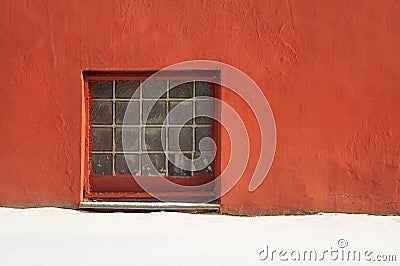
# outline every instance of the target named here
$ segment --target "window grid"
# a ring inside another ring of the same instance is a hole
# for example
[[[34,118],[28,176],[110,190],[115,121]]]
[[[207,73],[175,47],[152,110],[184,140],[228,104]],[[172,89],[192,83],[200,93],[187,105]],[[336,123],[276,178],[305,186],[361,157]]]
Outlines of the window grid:
[[[165,154],[165,176],[171,176],[169,166],[169,154],[191,154],[191,167],[190,176],[194,175],[194,161],[196,150],[196,128],[212,128],[212,124],[196,124],[196,118],[192,119],[191,125],[170,124],[167,118],[165,124],[143,124],[143,102],[146,101],[153,102],[151,101],[165,102],[166,116],[168,116],[171,101],[180,102],[184,101],[191,102],[193,117],[195,117],[196,111],[196,103],[199,102],[209,101],[204,99],[178,98],[170,98],[170,82],[168,79],[166,82],[167,89],[166,94],[166,98],[161,98],[159,99],[143,97],[143,83],[141,79],[139,82],[139,99],[116,98],[116,80],[112,80],[112,98],[93,98],[93,102],[112,102],[112,125],[100,124],[91,124],[92,128],[112,128],[112,151],[91,151],[92,154],[108,155],[111,154],[112,171],[112,175],[116,175],[116,155],[130,154],[134,155],[138,155],[138,170],[137,175],[142,175],[143,165],[142,154]],[[169,129],[178,127],[185,128],[191,128],[192,136],[192,146],[190,151],[170,151],[168,146],[169,140]],[[116,124],[116,102],[139,102],[139,125],[123,125]],[[120,151],[116,149],[116,128],[138,128],[138,151]],[[144,151],[143,142],[145,139],[143,131],[146,128],[161,128],[165,133],[165,151]],[[196,81],[190,81],[192,84],[192,89],[193,97],[196,96]]]

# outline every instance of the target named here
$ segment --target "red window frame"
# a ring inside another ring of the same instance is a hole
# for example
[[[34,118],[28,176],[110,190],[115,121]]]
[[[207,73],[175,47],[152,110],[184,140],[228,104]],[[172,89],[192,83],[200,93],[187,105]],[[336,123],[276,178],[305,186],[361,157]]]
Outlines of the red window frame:
[[[89,81],[106,80],[144,80],[158,71],[83,71],[83,79],[84,83],[83,94],[83,112],[82,127],[83,131],[82,138],[83,146],[82,150],[83,154],[82,166],[83,182],[83,197],[86,199],[153,199],[153,196],[143,190],[135,180],[132,175],[112,175],[108,176],[93,174],[90,169],[91,135],[90,114],[89,112],[92,102],[89,90]],[[189,178],[171,177],[163,177],[172,182],[180,185],[189,186],[195,186],[207,184],[200,190],[194,192],[178,191],[164,191],[162,184],[155,184],[163,198],[178,199],[199,199],[206,200],[214,197],[219,194],[220,184],[214,179],[221,174],[221,158],[220,149],[218,148],[216,154],[214,161],[212,162],[213,170],[212,176],[200,174],[196,174]],[[160,79],[195,80],[201,80],[203,79],[212,80],[212,97],[220,99],[221,95],[221,89],[219,84],[220,76],[220,72],[212,70],[197,70],[195,71],[165,71]],[[212,120],[212,137],[218,146],[216,147],[220,147],[221,125],[216,120]],[[217,104],[213,104],[213,114],[215,118],[220,118],[220,108]]]

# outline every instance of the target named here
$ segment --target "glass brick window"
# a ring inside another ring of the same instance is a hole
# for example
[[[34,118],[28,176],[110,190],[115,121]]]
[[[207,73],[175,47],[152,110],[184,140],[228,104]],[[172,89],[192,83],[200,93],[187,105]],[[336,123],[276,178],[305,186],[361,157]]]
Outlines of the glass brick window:
[[[160,174],[171,177],[192,177],[198,174],[211,176],[213,172],[214,145],[209,140],[199,144],[203,138],[213,138],[213,105],[211,98],[213,94],[213,85],[207,82],[192,80],[178,80],[170,79],[145,81],[145,78],[138,78],[121,80],[115,77],[110,79],[88,80],[90,99],[90,134],[90,173],[97,175],[113,176],[124,175],[152,176]],[[181,122],[180,115],[189,115],[194,118],[184,123]],[[133,112],[124,119],[128,104]],[[202,161],[194,160],[200,156],[200,145],[202,152]],[[155,166],[156,171],[148,166],[150,162]],[[123,150],[122,135],[123,130],[125,145]],[[176,108],[173,116],[167,116]],[[159,99],[160,91],[165,92]],[[178,139],[179,145],[173,140]],[[165,143],[163,148],[162,142],[163,138]]]

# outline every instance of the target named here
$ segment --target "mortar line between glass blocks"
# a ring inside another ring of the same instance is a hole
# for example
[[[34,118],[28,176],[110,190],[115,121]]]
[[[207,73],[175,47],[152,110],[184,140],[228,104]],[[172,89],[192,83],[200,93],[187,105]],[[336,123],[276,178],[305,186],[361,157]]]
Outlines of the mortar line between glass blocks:
[[[141,175],[142,173],[142,153],[143,147],[142,149],[143,144],[142,141],[144,140],[143,131],[143,124],[142,120],[143,110],[142,111],[143,105],[143,83],[141,79],[139,82],[139,137],[138,143],[139,143],[138,167],[139,165],[138,174]]]
[[[112,89],[112,117],[113,115],[112,122],[112,175],[115,175],[115,149],[116,151],[115,144],[115,128],[116,122],[115,124],[116,114],[116,107],[115,88],[116,84],[115,80],[111,83],[113,84]]]
[[[93,124],[92,127],[95,128],[111,128],[114,126],[112,125],[107,125],[97,124]],[[119,125],[115,125],[115,128],[137,128],[141,126],[135,125],[123,125],[125,126]],[[212,126],[213,125],[207,124],[196,124],[195,128],[211,128]],[[166,126],[154,124],[155,125],[146,125],[147,128],[165,128]],[[178,124],[169,124],[168,127],[171,128],[176,127],[180,127],[182,126]],[[185,128],[190,128],[194,126],[192,125],[184,125],[181,127]]]
[[[137,151],[117,151],[114,153],[118,155],[129,154],[138,154],[141,152]],[[187,153],[191,153],[191,151],[189,150],[187,151],[169,151],[170,154],[178,154]],[[110,154],[110,151],[109,151],[103,150],[105,151],[92,151],[92,154]],[[152,154],[159,154],[163,152],[164,151],[149,151],[145,153]]]
[[[191,176],[193,176],[195,167],[194,165],[195,153],[195,133],[195,129],[196,123],[195,125],[196,120],[196,116],[195,107],[196,102],[195,98],[196,94],[196,88],[195,81],[193,81],[193,90],[192,113],[193,120],[192,123],[192,152],[191,169]]]
[[[159,99],[153,98],[143,98],[144,101],[155,101],[164,102],[168,100],[165,98],[157,98]],[[139,99],[130,99],[118,98],[119,103],[120,102],[124,102],[139,101]],[[101,101],[112,101],[112,99],[102,98],[94,98],[92,99],[94,102]],[[189,98],[169,98],[169,101],[183,101]],[[201,102],[201,101],[205,102],[209,100],[206,99],[197,99],[197,101]]]
[[[168,176],[169,174],[169,144],[168,146],[169,138],[169,104],[170,106],[169,97],[170,82],[171,81],[167,80],[166,89],[167,89],[166,94],[166,126],[164,134],[165,134],[165,152],[164,150],[165,158],[165,175]],[[163,129],[162,131],[161,129],[161,135],[162,133]],[[162,140],[162,135],[161,138]]]

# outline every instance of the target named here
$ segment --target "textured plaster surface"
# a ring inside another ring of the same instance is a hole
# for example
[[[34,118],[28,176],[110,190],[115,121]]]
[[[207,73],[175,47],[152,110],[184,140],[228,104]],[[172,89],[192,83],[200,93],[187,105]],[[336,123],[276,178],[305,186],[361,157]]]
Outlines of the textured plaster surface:
[[[76,207],[81,197],[81,178],[82,70],[135,70],[158,69],[183,61],[197,59],[217,60],[237,67],[254,79],[268,99],[275,116],[277,128],[277,148],[275,160],[267,178],[257,191],[249,193],[247,188],[259,154],[260,144],[255,117],[240,98],[224,90],[221,99],[237,107],[251,130],[251,159],[241,182],[222,198],[223,212],[239,214],[270,214],[324,211],[393,214],[400,212],[399,184],[400,180],[400,114],[397,109],[400,103],[399,77],[400,53],[400,3],[395,1],[99,1],[4,1],[0,2],[0,49],[1,65],[0,78],[1,90],[0,119],[2,127],[0,142],[0,206],[53,206]],[[222,152],[224,165],[230,152],[225,147]],[[228,142],[227,133],[223,133],[222,143]]]

